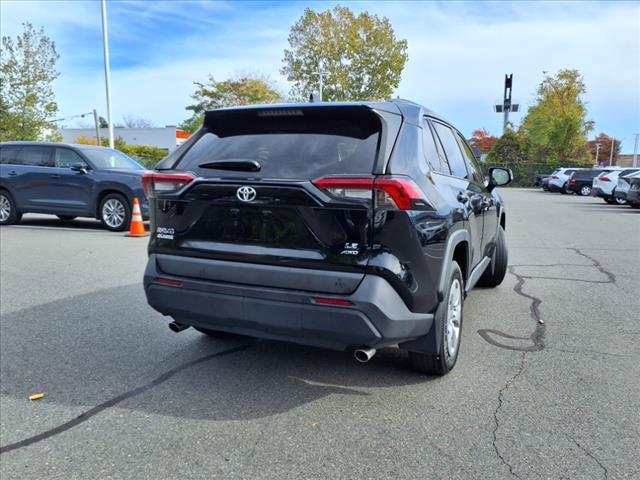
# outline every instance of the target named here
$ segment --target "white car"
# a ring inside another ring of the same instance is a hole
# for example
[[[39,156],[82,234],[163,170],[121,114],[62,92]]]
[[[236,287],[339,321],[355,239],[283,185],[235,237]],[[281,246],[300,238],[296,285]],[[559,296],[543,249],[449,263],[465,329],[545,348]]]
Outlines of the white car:
[[[632,168],[619,173],[617,184],[613,191],[614,198],[616,203],[621,204],[627,204],[627,194],[630,189],[630,180],[633,178],[640,178],[640,168]]]
[[[608,203],[617,203],[622,204],[626,203],[626,198],[616,197],[615,192],[617,189],[619,178],[640,171],[640,168],[628,168],[616,167],[618,168],[613,168],[609,171],[605,171],[593,179],[591,195],[594,196],[603,198]]]
[[[553,172],[549,178],[548,190],[552,192],[560,192],[564,194],[568,193],[567,187],[569,179],[573,173],[579,170],[582,170],[582,168],[559,168]]]

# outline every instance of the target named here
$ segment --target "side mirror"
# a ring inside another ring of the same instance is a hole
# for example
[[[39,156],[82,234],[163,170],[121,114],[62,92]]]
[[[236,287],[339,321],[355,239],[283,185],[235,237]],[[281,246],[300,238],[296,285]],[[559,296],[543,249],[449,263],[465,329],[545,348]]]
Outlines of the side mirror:
[[[81,162],[79,162],[72,164],[71,169],[72,170],[81,173],[86,174],[87,172],[87,165]]]
[[[506,168],[498,167],[493,167],[489,169],[489,180],[487,188],[491,192],[495,187],[507,185],[513,181],[513,175],[511,170]]]

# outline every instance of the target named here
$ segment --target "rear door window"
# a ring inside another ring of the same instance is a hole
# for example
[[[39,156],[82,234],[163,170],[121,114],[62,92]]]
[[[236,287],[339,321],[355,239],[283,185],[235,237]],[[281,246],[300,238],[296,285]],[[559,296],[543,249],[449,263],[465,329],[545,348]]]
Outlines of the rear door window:
[[[45,167],[53,167],[53,147],[37,146],[23,146],[19,153],[18,157],[21,164],[26,165]]]
[[[315,179],[326,175],[347,174],[372,174],[378,150],[380,123],[373,112],[355,114],[335,110],[277,115],[277,111],[264,116],[259,115],[259,111],[241,110],[221,113],[220,118],[205,126],[206,131],[178,162],[175,168],[194,172],[200,176],[219,178],[251,175],[262,178],[291,179]],[[199,167],[206,163],[224,160],[245,160],[256,161],[262,166],[259,172],[252,173]]]
[[[422,133],[423,149],[427,162],[432,170],[439,173],[450,175],[451,173],[448,163],[442,152],[437,147],[430,127],[426,121],[424,121],[422,127]]]
[[[8,145],[10,146],[4,146],[0,147],[0,164],[6,164],[19,165],[21,164],[18,158],[18,153],[21,147],[19,146],[14,146]]]
[[[464,178],[468,178],[469,176],[462,153],[452,130],[447,126],[438,122],[432,122],[445,152],[452,174],[457,177]]]

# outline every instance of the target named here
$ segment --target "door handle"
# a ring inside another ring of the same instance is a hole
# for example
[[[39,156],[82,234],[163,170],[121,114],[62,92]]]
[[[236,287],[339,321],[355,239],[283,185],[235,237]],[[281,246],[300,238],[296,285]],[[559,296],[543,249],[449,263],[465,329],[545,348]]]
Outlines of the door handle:
[[[463,204],[467,203],[469,199],[463,192],[459,192],[456,198],[457,198],[458,201]]]
[[[61,177],[61,176],[57,174],[51,174],[50,177],[56,179],[62,178]]]
[[[10,176],[15,176],[19,174],[15,171],[11,171],[7,174]]]

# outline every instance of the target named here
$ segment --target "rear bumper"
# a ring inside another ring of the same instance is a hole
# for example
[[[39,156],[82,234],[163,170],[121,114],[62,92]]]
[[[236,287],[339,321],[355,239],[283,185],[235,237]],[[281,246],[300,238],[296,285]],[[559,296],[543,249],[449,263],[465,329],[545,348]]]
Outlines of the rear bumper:
[[[204,280],[165,274],[158,269],[156,255],[151,254],[144,277],[144,287],[148,302],[156,310],[182,324],[270,339],[281,340],[339,350],[345,350],[362,346],[379,347],[393,345],[418,338],[427,334],[433,322],[433,314],[412,313],[393,288],[381,277],[366,275],[355,291],[348,295],[320,294],[296,290],[252,286],[235,283]],[[344,299],[353,303],[348,307],[341,307],[315,304],[311,299],[315,296]],[[182,281],[182,285],[178,287],[170,286],[157,282],[158,277]]]
[[[613,196],[609,193],[604,191],[599,187],[596,187],[592,188],[591,196],[603,198],[608,199],[612,197]]]

